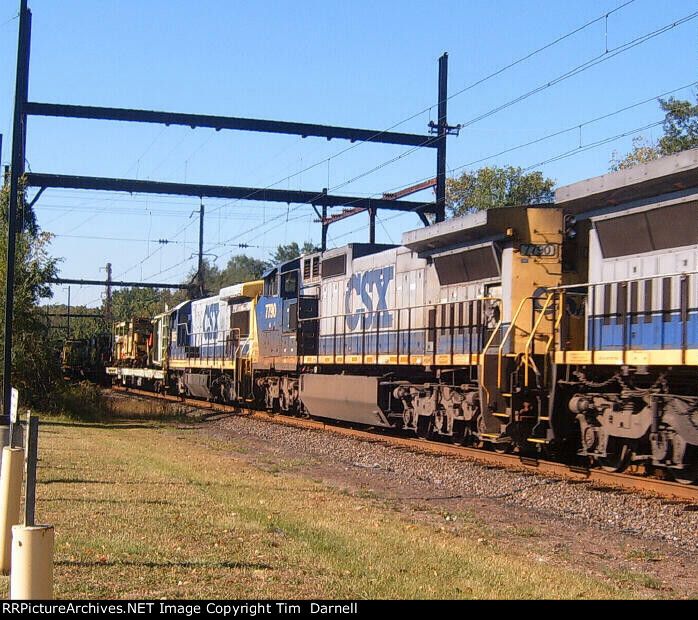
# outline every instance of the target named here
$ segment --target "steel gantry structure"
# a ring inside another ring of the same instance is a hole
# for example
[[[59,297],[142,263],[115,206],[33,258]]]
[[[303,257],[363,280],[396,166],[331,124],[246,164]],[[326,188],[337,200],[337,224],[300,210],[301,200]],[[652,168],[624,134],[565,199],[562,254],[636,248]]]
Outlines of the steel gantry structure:
[[[308,204],[313,206],[319,215],[318,207],[322,208],[323,244],[325,248],[328,222],[327,209],[333,207],[348,207],[367,210],[371,221],[371,230],[375,230],[375,217],[378,209],[385,209],[415,212],[425,224],[429,223],[428,214],[437,222],[445,219],[446,137],[458,131],[459,127],[450,127],[447,122],[447,53],[439,58],[438,97],[438,123],[430,123],[430,133],[425,135],[305,123],[119,108],[70,105],[29,101],[28,95],[31,28],[31,13],[27,6],[27,0],[20,0],[18,48],[10,184],[9,231],[5,337],[4,398],[4,412],[9,411],[12,326],[12,293],[14,273],[14,242],[19,179],[24,176],[27,187],[39,187],[39,193],[48,188],[64,188],[194,196]],[[436,196],[433,202],[400,201],[393,198],[371,198],[328,194],[327,190],[317,191],[298,191],[263,188],[173,183],[127,179],[25,172],[27,121],[29,116],[59,117],[176,125],[245,131],[264,132],[341,139],[436,149]]]

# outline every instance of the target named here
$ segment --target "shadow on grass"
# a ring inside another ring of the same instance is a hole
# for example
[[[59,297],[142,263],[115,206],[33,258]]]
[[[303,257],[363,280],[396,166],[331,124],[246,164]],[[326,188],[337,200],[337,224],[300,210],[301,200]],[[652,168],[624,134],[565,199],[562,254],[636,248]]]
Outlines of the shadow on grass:
[[[136,505],[141,504],[168,505],[188,505],[185,503],[177,503],[164,500],[124,500],[104,499],[82,498],[72,498],[62,497],[60,498],[47,498],[41,499],[42,503],[57,502],[72,502],[95,503],[122,504]]]
[[[84,422],[79,422],[56,420],[48,420],[44,417],[41,421],[41,427],[48,426],[73,427],[81,428],[85,427],[109,430],[150,429],[156,428],[156,424],[141,424],[133,423],[133,419],[124,419],[124,423],[119,423],[119,420],[117,419],[110,423]],[[144,420],[148,419],[144,416]]]
[[[58,478],[49,478],[38,481],[39,484],[52,484],[56,483],[71,484],[92,484],[115,485],[133,485],[156,486],[184,487],[189,488],[193,485],[200,487],[233,488],[237,488],[237,485],[230,483],[205,481],[201,482],[189,481],[185,482],[173,481],[123,480],[106,480],[84,479]]]
[[[56,483],[77,484],[104,484],[127,485],[152,485],[175,486],[189,486],[189,483],[179,482],[165,482],[138,480],[133,481],[113,480],[79,479],[65,478],[50,478],[38,481],[41,484],[52,484]]]
[[[145,561],[141,562],[131,561],[108,561],[104,562],[96,561],[58,561],[53,564],[57,566],[80,567],[91,568],[103,566],[108,567],[129,566],[151,568],[166,568],[170,567],[181,568],[223,568],[240,569],[271,570],[274,568],[270,565],[261,563],[235,562],[230,562],[226,561],[220,562],[177,562],[169,561],[159,562]]]

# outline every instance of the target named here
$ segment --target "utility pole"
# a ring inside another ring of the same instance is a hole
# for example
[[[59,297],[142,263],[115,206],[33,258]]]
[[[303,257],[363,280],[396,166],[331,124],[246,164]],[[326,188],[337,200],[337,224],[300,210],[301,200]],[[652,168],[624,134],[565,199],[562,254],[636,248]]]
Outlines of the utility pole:
[[[203,297],[205,293],[205,280],[203,258],[204,225],[204,206],[203,201],[201,201],[199,215],[200,222],[199,231],[199,242],[198,265],[198,271],[197,275],[199,292],[200,297]]]
[[[447,121],[447,106],[448,96],[447,92],[448,72],[448,53],[444,53],[439,59],[438,98],[438,120],[436,124],[429,122],[430,132],[438,135],[436,142],[437,148],[436,202],[435,212],[437,223],[445,220],[446,188],[446,148],[448,135],[458,135],[462,125],[450,126]]]
[[[444,53],[439,59],[438,96],[438,124],[437,133],[438,137],[437,154],[437,159],[436,214],[436,222],[444,221],[445,215],[446,173],[446,150],[448,130],[447,121],[447,89],[448,67],[448,54]]]
[[[111,263],[106,263],[106,293],[105,314],[105,318],[108,324],[112,323],[111,322],[111,314],[112,292],[111,284],[112,280],[112,267]]]
[[[326,202],[323,202],[322,207],[322,217],[321,219],[322,223],[321,250],[322,252],[326,251],[327,247],[327,240],[328,224],[326,224],[327,216],[327,206]],[[328,192],[328,188],[323,188],[322,192],[323,196],[326,196]]]
[[[327,206],[322,204],[322,215],[321,220],[322,224],[321,237],[321,250],[322,252],[326,251],[327,247],[327,236],[328,228],[329,224],[327,216]]]
[[[69,340],[70,338],[70,309],[71,305],[70,292],[70,286],[68,286],[67,314],[67,334],[66,339]]]
[[[28,97],[28,82],[31,23],[31,13],[27,7],[27,0],[20,0],[19,31],[13,128],[13,136],[10,177],[10,190],[8,210],[8,237],[6,261],[6,283],[3,379],[3,414],[9,417],[11,405],[11,387],[14,289],[15,263],[16,220],[19,197],[19,179],[24,173],[26,129],[26,105]],[[10,447],[14,446],[17,434],[10,420]]]

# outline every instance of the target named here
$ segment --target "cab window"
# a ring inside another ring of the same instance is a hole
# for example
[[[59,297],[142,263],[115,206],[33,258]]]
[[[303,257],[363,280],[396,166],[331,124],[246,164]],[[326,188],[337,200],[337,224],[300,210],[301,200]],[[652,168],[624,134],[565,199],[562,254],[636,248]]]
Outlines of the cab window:
[[[271,277],[265,281],[264,286],[264,295],[267,297],[273,297],[278,295],[277,277],[275,276]]]
[[[298,271],[292,271],[281,275],[282,288],[282,297],[285,299],[293,298],[297,296],[298,288]]]

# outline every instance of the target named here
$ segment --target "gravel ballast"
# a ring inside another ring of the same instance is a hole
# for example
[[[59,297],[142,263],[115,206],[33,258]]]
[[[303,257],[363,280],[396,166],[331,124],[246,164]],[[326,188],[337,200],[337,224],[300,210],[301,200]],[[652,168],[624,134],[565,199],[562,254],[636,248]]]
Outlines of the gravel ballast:
[[[683,551],[694,552],[698,545],[698,512],[695,505],[621,491],[595,488],[592,483],[577,483],[535,474],[506,470],[456,458],[422,454],[375,442],[362,441],[326,431],[309,430],[242,416],[226,416],[209,423],[209,429],[238,439],[264,443],[270,452],[284,458],[305,458],[345,473],[370,478],[382,488],[399,489],[408,487],[428,490],[431,499],[454,498],[495,501],[503,506],[526,510],[546,518],[597,527],[653,541],[663,541]]]

